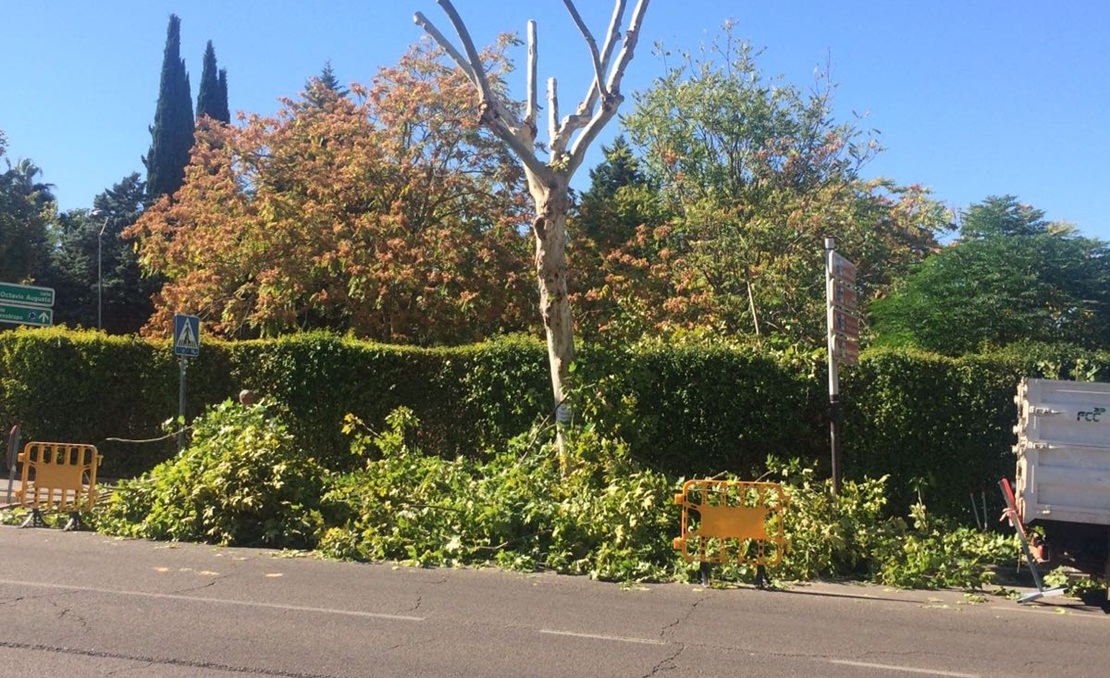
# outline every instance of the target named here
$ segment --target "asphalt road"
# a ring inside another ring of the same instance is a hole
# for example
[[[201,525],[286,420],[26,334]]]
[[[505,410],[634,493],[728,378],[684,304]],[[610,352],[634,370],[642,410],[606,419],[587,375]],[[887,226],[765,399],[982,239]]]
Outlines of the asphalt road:
[[[714,589],[674,584],[625,588],[577,577],[514,574],[490,570],[418,568],[333,562],[258,550],[120,540],[94,534],[0,527],[0,675],[139,676],[226,678],[239,675],[320,678],[383,676],[875,676],[1110,676],[1110,615],[1062,597],[1024,606],[996,596],[981,601],[958,592],[904,592],[871,586],[819,584],[772,592],[750,588]]]

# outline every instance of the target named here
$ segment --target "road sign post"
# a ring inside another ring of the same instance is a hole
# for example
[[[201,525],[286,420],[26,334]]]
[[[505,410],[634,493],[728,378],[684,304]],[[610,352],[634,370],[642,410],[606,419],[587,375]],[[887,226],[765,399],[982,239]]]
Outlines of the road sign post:
[[[841,428],[842,420],[839,396],[839,365],[857,365],[859,356],[859,318],[857,310],[857,294],[854,288],[857,271],[855,264],[835,252],[835,239],[825,238],[827,309],[827,337],[830,416],[831,468],[833,494],[838,494],[840,489],[841,441]]]
[[[186,401],[186,385],[187,365],[189,357],[198,357],[200,348],[200,324],[198,316],[176,314],[174,318],[173,351],[179,358],[180,371],[179,386],[179,427],[177,437],[177,445],[179,453],[184,446],[184,436]]]

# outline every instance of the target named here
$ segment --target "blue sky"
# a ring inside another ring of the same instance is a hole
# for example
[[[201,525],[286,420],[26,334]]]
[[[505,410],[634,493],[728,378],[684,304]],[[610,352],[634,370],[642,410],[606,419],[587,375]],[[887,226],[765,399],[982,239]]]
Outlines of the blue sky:
[[[1054,2],[1015,0],[792,0],[735,2],[722,0],[653,0],[647,12],[640,47],[625,79],[625,93],[647,86],[663,69],[651,48],[658,40],[673,48],[691,48],[715,35],[728,17],[736,21],[736,34],[765,51],[759,62],[763,71],[805,87],[828,59],[838,88],[834,104],[838,119],[868,112],[865,125],[879,130],[886,150],[866,172],[929,187],[944,203],[957,210],[991,195],[1012,194],[1046,212],[1049,219],[1074,222],[1083,234],[1110,241],[1110,3],[1097,0]],[[433,0],[269,1],[56,0],[52,2],[0,1],[0,127],[8,137],[10,159],[31,158],[43,169],[43,180],[54,184],[61,209],[90,208],[93,197],[142,165],[140,158],[149,148],[168,15],[175,12],[182,18],[182,51],[196,96],[205,42],[212,39],[220,66],[228,71],[231,110],[271,114],[279,108],[278,97],[295,96],[328,59],[342,82],[368,82],[379,66],[391,64],[422,34],[411,17],[419,9],[447,33],[450,24]],[[539,78],[558,77],[563,111],[586,89],[588,72],[587,50],[559,0],[455,0],[479,44],[487,44],[502,30],[523,33],[526,20],[535,17],[539,26]],[[613,7],[609,0],[578,0],[579,10],[600,40]],[[583,188],[588,182],[588,169],[602,158],[597,145],[573,184]],[[609,142],[619,129],[613,123],[600,141]],[[523,97],[523,68],[513,94]],[[523,67],[523,48],[515,57]]]

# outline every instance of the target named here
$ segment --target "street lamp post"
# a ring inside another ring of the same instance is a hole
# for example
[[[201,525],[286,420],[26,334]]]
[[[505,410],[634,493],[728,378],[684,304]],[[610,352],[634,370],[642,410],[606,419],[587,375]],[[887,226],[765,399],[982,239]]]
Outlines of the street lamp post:
[[[97,307],[98,312],[97,316],[98,326],[98,330],[102,329],[102,240],[108,222],[109,216],[104,210],[94,209],[89,215],[95,218],[104,217],[103,223],[98,233],[98,268],[97,291]]]

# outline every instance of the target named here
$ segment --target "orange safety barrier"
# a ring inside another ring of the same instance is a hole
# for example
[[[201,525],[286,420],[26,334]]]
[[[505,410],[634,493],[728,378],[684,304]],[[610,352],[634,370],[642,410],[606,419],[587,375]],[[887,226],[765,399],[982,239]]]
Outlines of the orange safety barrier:
[[[75,513],[92,509],[97,497],[96,474],[98,466],[102,459],[95,446],[86,444],[43,442],[28,442],[19,456],[19,461],[22,465],[21,487],[16,493],[22,506],[33,509],[37,513],[44,510],[55,510]]]
[[[681,536],[674,540],[674,546],[687,561],[696,561],[704,564],[734,562],[762,566],[779,564],[787,546],[784,529],[783,514],[787,502],[783,487],[777,483],[695,479],[684,483],[681,494],[675,496],[675,503],[682,506]]]

